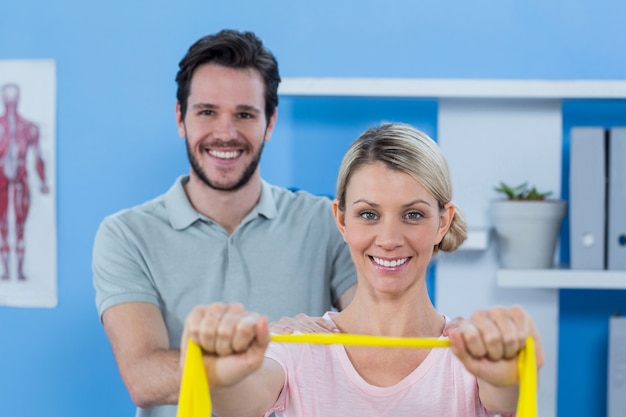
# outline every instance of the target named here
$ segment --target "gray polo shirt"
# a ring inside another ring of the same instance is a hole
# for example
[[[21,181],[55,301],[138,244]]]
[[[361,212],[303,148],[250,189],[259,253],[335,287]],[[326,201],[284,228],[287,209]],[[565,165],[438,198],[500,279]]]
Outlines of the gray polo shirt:
[[[121,211],[105,218],[97,231],[93,252],[93,277],[96,294],[96,303],[100,316],[108,308],[117,304],[131,302],[146,302],[155,304],[161,309],[167,327],[172,348],[178,348],[185,318],[194,306],[218,301],[243,303],[248,310],[268,315],[270,321],[302,313],[317,316],[323,315],[346,289],[356,283],[356,274],[347,246],[336,228],[329,199],[304,192],[294,192],[263,182],[260,201],[231,234],[210,219],[197,212],[189,202],[183,187],[189,177],[179,177],[167,193],[139,206]]]

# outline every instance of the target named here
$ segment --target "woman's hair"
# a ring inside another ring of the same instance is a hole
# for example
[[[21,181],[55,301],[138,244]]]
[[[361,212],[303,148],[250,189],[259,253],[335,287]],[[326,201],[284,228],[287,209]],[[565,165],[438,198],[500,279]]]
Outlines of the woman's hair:
[[[341,162],[337,183],[336,196],[340,210],[345,211],[345,192],[352,175],[360,167],[380,162],[390,169],[408,174],[425,187],[437,199],[440,211],[452,198],[452,190],[447,162],[439,147],[429,136],[407,124],[397,123],[389,123],[367,129],[350,147]],[[434,247],[433,256],[440,250],[447,252],[455,251],[467,237],[466,224],[460,211],[455,207],[455,213],[450,227],[440,243]]]

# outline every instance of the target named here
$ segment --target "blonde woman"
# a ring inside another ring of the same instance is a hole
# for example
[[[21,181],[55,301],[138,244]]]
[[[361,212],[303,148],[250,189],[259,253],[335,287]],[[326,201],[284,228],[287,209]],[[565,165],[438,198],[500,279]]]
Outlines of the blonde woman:
[[[538,367],[544,362],[540,341],[530,316],[520,307],[498,307],[476,312],[443,335],[448,318],[434,307],[428,296],[425,279],[428,265],[437,251],[454,251],[466,239],[466,225],[453,203],[447,163],[436,143],[426,135],[405,124],[386,124],[366,130],[353,144],[343,159],[339,173],[333,211],[337,226],[349,247],[359,278],[354,300],[341,312],[328,312],[324,317],[345,333],[400,337],[450,338],[451,349],[405,349],[331,345],[271,344],[266,319],[237,305],[214,304],[195,308],[186,321],[183,345],[189,336],[202,347],[215,413],[221,416],[256,417],[275,412],[277,416],[483,416],[515,413],[518,397],[517,356],[529,335],[535,338]]]

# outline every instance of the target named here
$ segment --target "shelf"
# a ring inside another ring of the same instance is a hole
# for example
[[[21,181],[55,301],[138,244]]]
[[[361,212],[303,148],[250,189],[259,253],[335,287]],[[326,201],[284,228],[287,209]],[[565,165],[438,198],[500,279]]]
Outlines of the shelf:
[[[626,271],[589,270],[551,269],[543,270],[501,269],[497,271],[497,283],[498,287],[516,288],[571,289],[626,289]]]
[[[467,235],[467,239],[459,246],[458,250],[487,250],[489,243],[489,238],[490,236],[489,229],[468,229]]]
[[[517,80],[495,79],[427,79],[405,78],[313,78],[285,77],[279,87],[279,95],[296,96],[333,96],[398,97],[447,98],[469,98],[473,99],[488,98],[517,99],[626,99],[626,81],[622,80]]]

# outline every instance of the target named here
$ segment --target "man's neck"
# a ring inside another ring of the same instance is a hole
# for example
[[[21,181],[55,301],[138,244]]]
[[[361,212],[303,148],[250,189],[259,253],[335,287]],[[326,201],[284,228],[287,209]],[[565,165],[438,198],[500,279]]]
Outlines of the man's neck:
[[[191,172],[189,181],[185,186],[185,191],[193,207],[199,212],[219,224],[231,234],[237,228],[242,221],[252,210],[259,200],[261,192],[261,180],[258,172],[250,178],[250,181],[237,191],[224,191],[216,190],[208,186]]]

